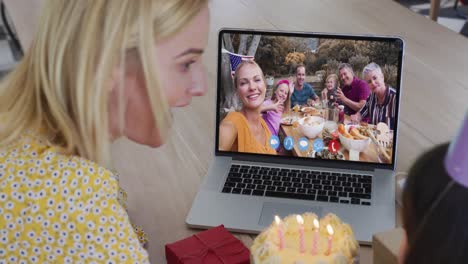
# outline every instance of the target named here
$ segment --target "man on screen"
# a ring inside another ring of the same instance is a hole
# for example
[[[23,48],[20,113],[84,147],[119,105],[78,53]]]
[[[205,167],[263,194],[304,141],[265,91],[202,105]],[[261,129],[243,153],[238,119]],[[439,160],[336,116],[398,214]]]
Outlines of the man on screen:
[[[342,83],[342,89],[338,89],[336,93],[337,98],[345,107],[345,114],[350,115],[354,115],[358,111],[365,105],[366,101],[370,94],[370,90],[366,82],[356,77],[353,70],[351,65],[347,63],[343,63],[339,65],[339,76]]]
[[[301,64],[296,67],[296,80],[294,83],[294,91],[291,97],[291,106],[311,104],[312,101],[319,102],[319,98],[314,91],[311,85],[305,82],[306,71],[304,65]]]

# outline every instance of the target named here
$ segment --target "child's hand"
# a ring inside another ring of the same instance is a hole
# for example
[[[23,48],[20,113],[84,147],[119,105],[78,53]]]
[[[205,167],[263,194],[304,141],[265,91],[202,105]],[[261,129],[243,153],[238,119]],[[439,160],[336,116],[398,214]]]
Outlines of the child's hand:
[[[273,111],[278,112],[283,112],[284,108],[284,105],[282,101],[280,100],[274,104],[274,106]]]
[[[328,92],[326,88],[322,91],[322,100],[326,100],[327,98]]]

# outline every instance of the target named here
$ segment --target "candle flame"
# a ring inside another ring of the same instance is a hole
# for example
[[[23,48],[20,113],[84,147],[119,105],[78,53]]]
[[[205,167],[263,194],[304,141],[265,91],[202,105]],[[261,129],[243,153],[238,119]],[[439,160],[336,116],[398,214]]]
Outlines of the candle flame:
[[[332,236],[334,233],[334,231],[331,225],[328,224],[327,226],[327,230],[330,236]]]
[[[316,219],[314,219],[313,222],[315,228],[318,229],[319,229],[319,221]]]
[[[304,222],[304,221],[301,215],[297,215],[296,218],[298,223],[302,225]]]
[[[278,226],[281,222],[281,220],[279,216],[277,215],[275,215],[275,221]]]

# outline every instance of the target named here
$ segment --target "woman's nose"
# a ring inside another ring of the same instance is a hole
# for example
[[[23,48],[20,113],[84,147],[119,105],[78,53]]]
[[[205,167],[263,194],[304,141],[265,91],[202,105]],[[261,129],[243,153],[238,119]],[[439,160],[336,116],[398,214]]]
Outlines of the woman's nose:
[[[193,76],[192,87],[190,91],[191,95],[194,96],[202,96],[206,94],[207,90],[206,74],[205,69],[203,66],[199,73]]]
[[[257,87],[257,85],[255,81],[253,80],[249,82],[249,90],[255,90]]]
[[[200,85],[202,86],[197,86],[193,88],[192,88],[191,92],[192,96],[202,96],[206,94],[207,90],[207,86],[205,85]]]

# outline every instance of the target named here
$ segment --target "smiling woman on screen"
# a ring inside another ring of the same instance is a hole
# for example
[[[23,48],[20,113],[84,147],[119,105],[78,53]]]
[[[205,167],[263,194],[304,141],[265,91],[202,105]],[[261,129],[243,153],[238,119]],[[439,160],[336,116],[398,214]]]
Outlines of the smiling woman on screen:
[[[265,154],[276,154],[276,152],[269,144],[271,133],[261,114],[262,106],[265,100],[266,86],[265,78],[261,69],[257,63],[253,61],[243,61],[237,68],[234,77],[234,85],[237,93],[242,103],[242,109],[238,112],[230,112],[222,121],[220,125],[219,150]]]

